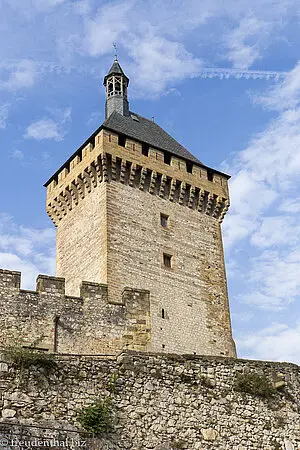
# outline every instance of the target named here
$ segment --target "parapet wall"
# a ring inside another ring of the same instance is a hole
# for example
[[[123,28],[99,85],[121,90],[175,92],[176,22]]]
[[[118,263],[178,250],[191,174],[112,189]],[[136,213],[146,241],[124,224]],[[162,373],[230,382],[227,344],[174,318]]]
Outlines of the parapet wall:
[[[23,370],[20,385],[20,370],[4,362],[0,363],[0,383],[1,387],[0,410],[0,437],[4,421],[11,430],[14,423],[44,426],[51,435],[51,427],[70,431],[60,433],[60,440],[72,437],[80,427],[76,419],[76,410],[91,404],[110,395],[112,402],[112,429],[88,448],[112,450],[174,450],[178,449],[195,450],[300,450],[300,426],[299,415],[300,393],[300,368],[293,364],[208,357],[167,355],[127,352],[114,359],[86,358],[63,358],[58,356],[56,368],[51,372],[34,367],[30,370]],[[277,388],[274,394],[266,397],[259,397],[259,386],[250,394],[238,390],[236,386],[237,376],[244,377],[250,373],[255,374]],[[40,433],[41,438],[45,437],[45,429],[41,428]]]
[[[0,346],[6,346],[18,342],[24,345],[32,346],[62,353],[101,354],[114,354],[123,349],[146,350],[151,338],[150,321],[150,295],[148,291],[128,288],[124,289],[119,303],[112,304],[108,300],[108,285],[86,282],[82,282],[80,290],[80,297],[65,296],[65,279],[61,278],[39,275],[37,279],[36,291],[20,290],[21,273],[5,270],[0,270],[0,298],[1,304],[0,327]]]
[[[93,143],[88,143],[58,174],[47,186],[47,212],[53,222],[57,226],[60,220],[94,189],[102,182],[116,181],[190,208],[211,216],[215,218],[221,223],[229,207],[228,176],[203,166],[193,164],[188,171],[186,161],[172,155],[168,163],[164,163],[164,152],[149,146],[147,155],[142,154],[142,143],[126,138],[125,147],[119,145],[117,134],[103,129],[94,138]]]

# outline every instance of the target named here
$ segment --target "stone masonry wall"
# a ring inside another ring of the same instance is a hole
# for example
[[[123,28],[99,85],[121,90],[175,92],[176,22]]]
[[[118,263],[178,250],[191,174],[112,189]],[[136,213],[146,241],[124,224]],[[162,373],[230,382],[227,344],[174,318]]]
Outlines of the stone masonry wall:
[[[65,296],[65,279],[39,275],[37,281],[37,291],[20,290],[21,273],[0,270],[0,298],[1,304],[0,327],[0,346],[8,346],[16,343],[65,353],[102,354],[114,354],[123,349],[145,350],[149,344],[151,336],[149,292],[144,290],[124,289],[117,304],[113,304],[108,301],[107,285],[87,282],[82,282],[80,290],[80,297]]]
[[[0,365],[0,383],[1,389],[0,408],[2,416],[0,420],[0,435],[5,422],[12,430],[15,423],[65,429],[73,433],[81,428],[76,421],[76,410],[91,404],[110,395],[112,400],[112,430],[96,440],[92,448],[112,450],[173,450],[177,449],[198,450],[293,450],[300,449],[300,368],[294,364],[240,360],[225,358],[129,353],[122,354],[115,359],[87,358],[63,358],[57,355],[57,366],[49,373],[42,368],[34,367],[30,370],[26,369],[20,375],[20,370],[4,361]],[[237,376],[254,373],[278,387],[272,396],[266,398],[238,391],[235,384]],[[114,379],[114,389],[110,388]],[[41,438],[45,431],[41,429]]]
[[[68,295],[79,296],[79,287],[82,280],[107,284],[107,220],[106,197],[106,185],[102,183],[88,195],[79,201],[77,206],[66,215],[62,217],[56,232],[56,276],[66,278],[66,291]]]
[[[138,286],[151,292],[152,350],[157,352],[209,354],[234,356],[234,344],[232,339],[220,225],[214,218],[190,209],[186,209],[179,205],[122,184],[113,181],[107,184],[108,252],[108,285],[110,298],[118,298],[124,286]],[[164,267],[163,260],[164,253],[172,256],[172,268]],[[160,221],[161,212],[169,217],[167,227],[162,227]]]

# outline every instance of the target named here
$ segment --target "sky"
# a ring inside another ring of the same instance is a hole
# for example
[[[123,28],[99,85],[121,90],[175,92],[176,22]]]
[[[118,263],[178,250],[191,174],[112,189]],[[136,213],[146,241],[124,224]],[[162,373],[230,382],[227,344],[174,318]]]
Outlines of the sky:
[[[129,93],[131,110],[156,121],[205,164],[230,174],[231,207],[223,223],[223,231],[233,330],[239,357],[294,362],[300,364],[300,176],[300,64],[299,59],[300,0],[182,0],[125,1],[73,0],[0,0],[0,162],[2,173],[0,180],[0,268],[22,271],[22,288],[34,289],[37,273],[55,274],[55,229],[45,212],[45,191],[43,184],[104,120],[104,97],[103,78],[113,62],[113,42],[117,42],[119,61],[130,80]]]

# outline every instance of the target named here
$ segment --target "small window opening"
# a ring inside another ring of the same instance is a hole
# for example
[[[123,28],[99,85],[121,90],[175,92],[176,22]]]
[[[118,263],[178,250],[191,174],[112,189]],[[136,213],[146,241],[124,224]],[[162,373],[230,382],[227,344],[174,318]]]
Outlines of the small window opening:
[[[115,88],[116,92],[121,92],[121,85],[120,81],[116,80],[115,83]]]
[[[165,267],[171,268],[172,266],[172,256],[164,253],[163,256],[163,262]]]
[[[188,173],[192,173],[193,171],[193,163],[189,161],[186,161],[186,168]]]
[[[126,141],[126,137],[124,135],[120,134],[119,136],[118,134],[118,145],[124,147],[125,147]]]
[[[162,320],[163,319],[165,319],[165,312],[164,308],[162,308],[161,313]]]
[[[163,228],[167,228],[169,224],[169,216],[165,214],[161,213],[160,218],[161,225]]]
[[[165,344],[162,344],[162,349],[165,349]]]
[[[149,154],[149,146],[148,144],[144,144],[143,142],[142,147],[142,153],[144,156],[148,156]]]
[[[170,165],[171,163],[171,154],[167,152],[164,152],[164,163]]]
[[[213,177],[214,175],[213,170],[209,169],[207,169],[207,177],[208,181],[213,181]]]

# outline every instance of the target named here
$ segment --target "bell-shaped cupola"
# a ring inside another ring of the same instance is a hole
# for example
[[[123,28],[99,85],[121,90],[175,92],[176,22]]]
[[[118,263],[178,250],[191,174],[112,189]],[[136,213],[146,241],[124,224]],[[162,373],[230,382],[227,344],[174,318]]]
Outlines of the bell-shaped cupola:
[[[105,109],[106,119],[115,111],[120,114],[124,116],[129,116],[129,105],[127,95],[127,90],[129,82],[128,77],[124,73],[118,61],[116,53],[114,57],[114,62],[111,68],[108,73],[104,79],[104,85],[106,89],[106,105]]]

